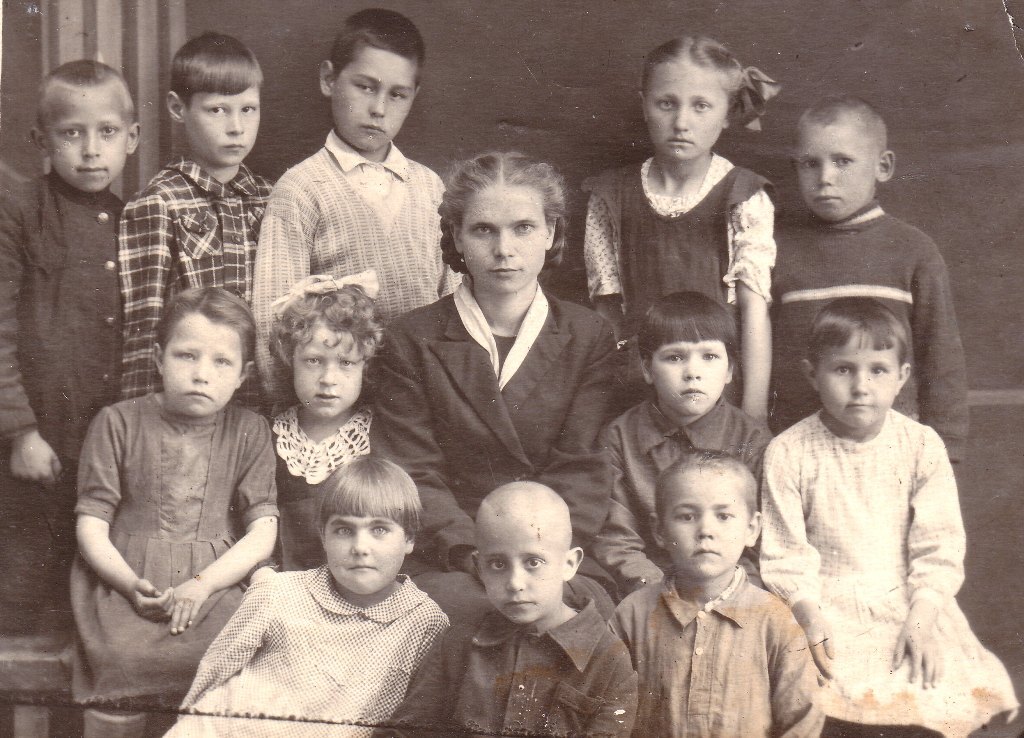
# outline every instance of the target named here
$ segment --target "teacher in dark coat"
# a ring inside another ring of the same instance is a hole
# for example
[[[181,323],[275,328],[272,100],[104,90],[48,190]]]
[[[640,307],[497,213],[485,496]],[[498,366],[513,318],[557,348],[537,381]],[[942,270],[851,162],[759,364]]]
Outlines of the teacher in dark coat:
[[[547,264],[557,264],[564,244],[566,203],[563,180],[551,166],[515,153],[488,153],[457,165],[449,178],[440,211],[444,262],[467,276],[454,294],[400,317],[388,327],[378,365],[375,414],[371,434],[373,451],[397,461],[416,481],[424,506],[423,527],[406,568],[453,619],[476,616],[487,605],[482,586],[475,577],[473,521],[480,501],[494,488],[514,480],[533,480],[549,486],[565,499],[570,509],[575,543],[585,549],[604,521],[609,505],[610,473],[596,438],[611,415],[614,342],[610,326],[591,310],[547,296],[538,284],[538,275]],[[569,593],[610,604],[604,591],[589,578],[579,575],[568,584]],[[600,574],[596,564],[584,560],[583,573]]]

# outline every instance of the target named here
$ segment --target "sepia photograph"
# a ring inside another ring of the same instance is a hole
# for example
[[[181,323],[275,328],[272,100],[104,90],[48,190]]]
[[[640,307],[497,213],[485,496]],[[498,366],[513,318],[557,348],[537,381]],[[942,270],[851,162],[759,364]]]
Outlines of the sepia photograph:
[[[3,0],[0,45],[0,735],[16,738],[434,738],[488,736],[640,738],[1024,738],[1024,164],[1024,0]]]

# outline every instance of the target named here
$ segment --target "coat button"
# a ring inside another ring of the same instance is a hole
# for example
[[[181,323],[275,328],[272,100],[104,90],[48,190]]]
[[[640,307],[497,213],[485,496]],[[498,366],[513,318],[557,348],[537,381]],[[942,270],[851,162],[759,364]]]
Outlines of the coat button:
[[[106,212],[100,212],[96,217],[97,223],[104,224],[110,221],[110,214]]]
[[[703,655],[704,651],[703,647],[698,647],[694,649],[694,655],[699,657]]]
[[[108,271],[114,271],[117,265],[114,261],[109,260],[104,263],[104,269]]]
[[[111,316],[108,316],[104,318],[104,322],[108,325],[113,325],[115,322],[115,317]]]

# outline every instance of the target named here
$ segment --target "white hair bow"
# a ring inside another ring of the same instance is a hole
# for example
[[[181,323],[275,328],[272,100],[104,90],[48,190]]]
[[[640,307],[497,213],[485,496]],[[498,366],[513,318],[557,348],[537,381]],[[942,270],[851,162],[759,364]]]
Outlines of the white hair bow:
[[[357,274],[339,277],[334,277],[330,275],[311,275],[295,283],[286,294],[274,301],[271,305],[271,310],[275,316],[280,316],[288,304],[294,300],[301,299],[310,295],[320,295],[337,291],[346,286],[352,285],[360,287],[370,299],[376,299],[379,293],[380,286],[376,270],[370,269]]]

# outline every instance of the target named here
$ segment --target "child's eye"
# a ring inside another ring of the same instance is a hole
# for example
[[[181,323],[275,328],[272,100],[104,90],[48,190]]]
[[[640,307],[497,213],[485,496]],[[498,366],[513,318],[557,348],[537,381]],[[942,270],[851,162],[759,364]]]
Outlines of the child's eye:
[[[318,365],[322,362],[320,357],[309,357],[303,360],[307,365],[314,366]]]
[[[850,373],[849,367],[841,366],[835,368],[835,373],[842,375],[845,375]]]
[[[492,231],[492,227],[485,225],[477,225],[472,228],[473,232],[482,235],[489,235]]]
[[[373,533],[378,536],[383,536],[390,532],[389,528],[382,526],[375,526],[373,529]]]
[[[718,518],[722,521],[726,521],[731,519],[735,516],[732,514],[723,512],[718,514]]]
[[[691,513],[687,513],[677,513],[674,517],[677,521],[688,522],[692,522],[696,517]]]
[[[837,166],[842,167],[846,167],[852,164],[852,159],[845,157],[839,157],[834,162]]]
[[[119,131],[118,127],[111,126],[107,126],[102,129],[102,134],[106,137],[111,137],[116,135]]]
[[[658,100],[656,106],[661,110],[666,111],[670,111],[675,109],[675,103],[670,100]]]
[[[80,130],[71,128],[73,129],[65,129],[60,131],[60,135],[66,138],[74,138],[80,136]]]
[[[195,354],[191,352],[185,351],[179,351],[174,355],[178,358],[185,360],[195,360]]]
[[[707,111],[711,107],[710,104],[704,101],[699,101],[695,103],[693,107],[697,110],[701,112]]]
[[[541,567],[545,563],[543,559],[536,557],[531,557],[525,561],[526,568],[531,569],[535,569]]]
[[[254,113],[259,109],[255,106],[244,106],[242,110],[243,113],[247,113],[249,114]]]
[[[218,357],[214,362],[219,366],[231,366],[233,362],[229,359],[225,357]]]
[[[394,91],[390,94],[392,98],[398,100],[403,100],[408,97],[407,93],[400,91]]]
[[[224,106],[212,106],[208,109],[211,114],[219,114],[225,111]]]
[[[888,369],[884,367],[874,367],[871,372],[876,375],[884,375],[888,373]]]
[[[704,354],[704,359],[707,361],[714,361],[720,358],[718,354],[710,352]]]
[[[515,227],[516,234],[523,236],[528,235],[535,230],[535,226],[531,224],[520,224]]]
[[[505,570],[505,562],[498,560],[490,560],[487,565],[491,569],[496,571]]]

